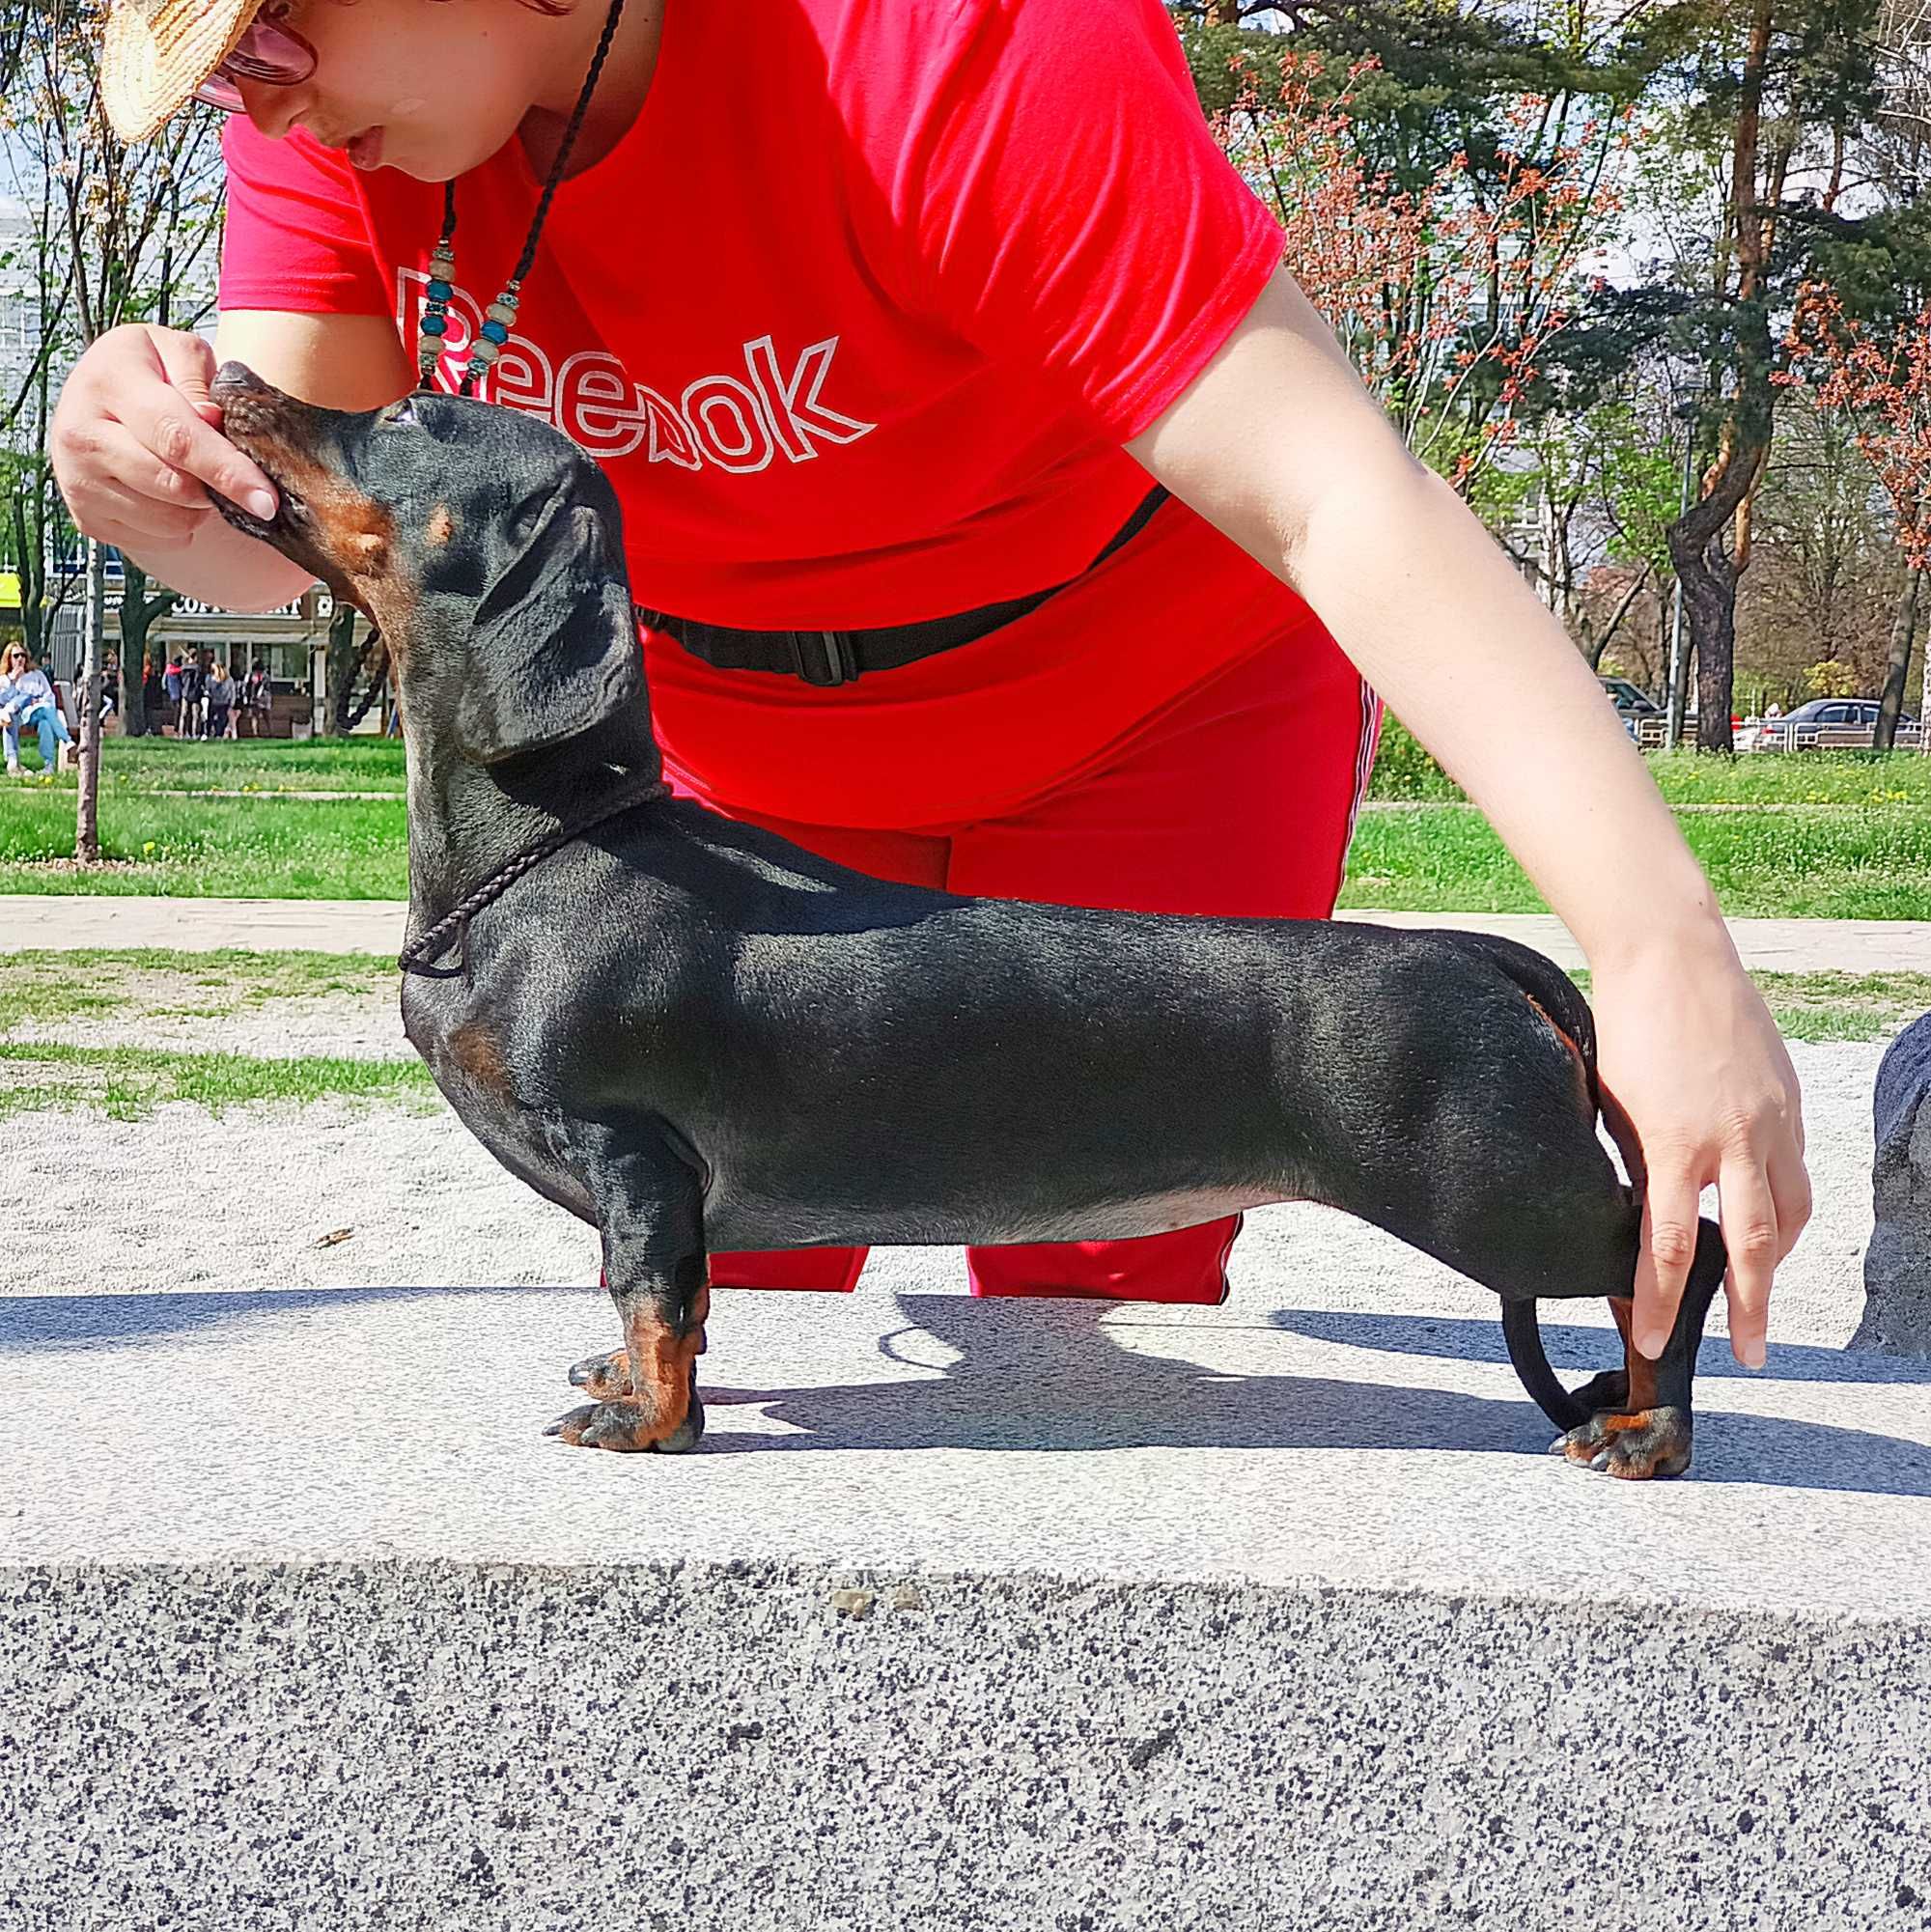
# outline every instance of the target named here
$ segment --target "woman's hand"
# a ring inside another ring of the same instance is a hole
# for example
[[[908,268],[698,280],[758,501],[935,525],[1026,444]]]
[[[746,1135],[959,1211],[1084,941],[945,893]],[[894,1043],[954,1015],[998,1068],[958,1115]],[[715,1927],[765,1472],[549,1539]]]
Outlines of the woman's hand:
[[[199,335],[131,323],[99,336],[79,360],[65,385],[50,427],[49,449],[55,475],[77,526],[85,534],[140,557],[181,551],[214,515],[208,487],[265,519],[274,514],[275,497],[267,477],[214,428],[222,413],[208,393],[215,366],[213,351]]]
[[[1654,1359],[1664,1350],[1694,1254],[1700,1188],[1715,1182],[1729,1263],[1725,1284],[1732,1353],[1746,1367],[1762,1367],[1773,1273],[1794,1245],[1811,1211],[1798,1079],[1776,1025],[1720,929],[1712,940],[1650,945],[1593,974],[1591,996],[1597,1022],[1599,1074],[1636,1125],[1648,1172],[1632,1336],[1640,1353]]]

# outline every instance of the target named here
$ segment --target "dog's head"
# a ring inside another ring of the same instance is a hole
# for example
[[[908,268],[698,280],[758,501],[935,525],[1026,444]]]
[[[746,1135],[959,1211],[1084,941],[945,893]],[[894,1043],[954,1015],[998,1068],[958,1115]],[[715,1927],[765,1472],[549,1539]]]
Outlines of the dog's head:
[[[238,362],[219,370],[210,393],[224,412],[224,433],[271,478],[281,501],[266,523],[216,495],[225,519],[298,563],[378,624],[389,645],[406,723],[448,735],[464,756],[485,764],[557,744],[639,701],[643,675],[614,492],[597,465],[566,437],[528,413],[450,395],[420,392],[383,409],[357,414],[316,407],[277,391]]]

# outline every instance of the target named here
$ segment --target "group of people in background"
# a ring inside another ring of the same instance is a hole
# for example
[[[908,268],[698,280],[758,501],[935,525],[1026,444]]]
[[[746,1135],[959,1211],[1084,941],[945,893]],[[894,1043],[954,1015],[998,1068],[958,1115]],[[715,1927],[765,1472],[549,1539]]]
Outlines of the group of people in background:
[[[273,696],[267,665],[260,659],[238,680],[210,651],[175,648],[161,664],[143,654],[144,708],[150,732],[160,732],[165,722],[172,722],[175,737],[202,741],[270,736]],[[39,776],[49,778],[78,755],[73,734],[51,678],[23,641],[14,638],[0,646],[0,740],[8,777],[27,776],[20,758],[23,732],[38,739],[42,762]],[[121,668],[117,653],[108,652],[103,660],[99,693],[103,722],[121,710]]]
[[[242,679],[237,680],[226,663],[215,660],[210,652],[177,651],[169,657],[159,676],[162,696],[175,708],[177,738],[210,740],[267,736],[272,700],[267,665],[258,659]],[[144,667],[151,676],[154,675],[151,658]]]

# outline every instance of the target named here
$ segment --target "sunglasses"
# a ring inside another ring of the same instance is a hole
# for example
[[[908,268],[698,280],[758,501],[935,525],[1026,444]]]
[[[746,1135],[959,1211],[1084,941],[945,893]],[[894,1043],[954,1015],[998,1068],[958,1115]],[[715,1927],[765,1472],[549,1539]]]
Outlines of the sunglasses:
[[[243,80],[272,86],[294,86],[312,76],[318,60],[314,49],[301,36],[277,20],[257,15],[234,48],[195,91],[194,98],[226,113],[243,112],[245,105],[238,83]]]

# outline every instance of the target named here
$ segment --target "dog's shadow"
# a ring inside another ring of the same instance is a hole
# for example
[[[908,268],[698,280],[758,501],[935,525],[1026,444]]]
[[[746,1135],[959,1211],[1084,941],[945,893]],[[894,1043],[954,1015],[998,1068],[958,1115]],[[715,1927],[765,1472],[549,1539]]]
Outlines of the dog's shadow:
[[[700,1454],[764,1454],[804,1450],[1086,1451],[1141,1447],[1462,1451],[1531,1454],[1546,1451],[1554,1431],[1527,1398],[1498,1399],[1441,1389],[1289,1373],[1222,1373],[1159,1351],[1163,1332],[1185,1347],[1186,1320],[1136,1321],[1116,1303],[976,1301],[961,1296],[903,1294],[896,1298],[909,1325],[881,1338],[886,1357],[934,1371],[916,1380],[756,1389],[701,1385],[714,1422]],[[1931,1446],[1904,1438],[1784,1417],[1713,1412],[1699,1414],[1694,1477],[1704,1480],[1931,1498]],[[1285,1344],[1290,1333],[1387,1350],[1403,1322],[1416,1330],[1412,1353],[1482,1362],[1506,1362],[1495,1322],[1345,1316],[1281,1310],[1261,1325]],[[1550,1326],[1551,1358],[1581,1375],[1613,1361],[1613,1334]],[[1844,1380],[1931,1382],[1931,1365],[1841,1357]],[[733,1426],[728,1411],[753,1405],[781,1432]],[[1706,1343],[1701,1361],[1706,1373],[1728,1357],[1724,1343]],[[1777,1352],[1767,1377],[1776,1381],[1786,1350]]]
[[[1525,1395],[1491,1396],[1289,1371],[1222,1373],[1183,1357],[1197,1335],[1240,1333],[1242,1359],[1293,1355],[1298,1339],[1395,1355],[1506,1367],[1499,1327],[1494,1319],[1274,1309],[1243,1324],[1236,1309],[1202,1318],[1105,1302],[974,1300],[958,1294],[898,1293],[899,1321],[876,1344],[891,1363],[926,1372],[852,1384],[801,1379],[795,1387],[735,1388],[720,1380],[732,1297],[713,1310],[718,1347],[700,1381],[714,1421],[698,1457],[814,1450],[1092,1451],[1141,1447],[1487,1452],[1537,1456],[1554,1432]],[[1693,1480],[1916,1497],[1931,1496],[1931,1450],[1919,1442],[1852,1427],[1722,1411],[1722,1381],[1742,1376],[1721,1340],[1708,1340],[1699,1358],[1700,1408]],[[0,1298],[0,1357],[47,1350],[84,1355],[104,1345],[149,1342],[352,1306],[448,1301],[447,1289],[350,1288],[254,1295],[226,1293]],[[1774,1343],[1767,1371],[1750,1381],[1931,1386],[1931,1362]],[[1611,1331],[1545,1319],[1549,1357],[1572,1382],[1612,1362]],[[835,1298],[841,1319],[863,1321],[869,1297]],[[730,1414],[751,1406],[779,1428],[764,1430]],[[559,1381],[559,1409],[576,1399]],[[608,1319],[604,1297],[584,1294]],[[1590,1480],[1552,1464],[1551,1474]]]

